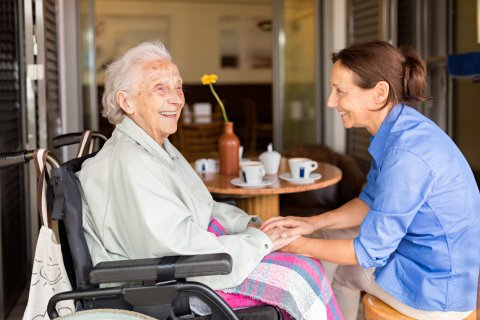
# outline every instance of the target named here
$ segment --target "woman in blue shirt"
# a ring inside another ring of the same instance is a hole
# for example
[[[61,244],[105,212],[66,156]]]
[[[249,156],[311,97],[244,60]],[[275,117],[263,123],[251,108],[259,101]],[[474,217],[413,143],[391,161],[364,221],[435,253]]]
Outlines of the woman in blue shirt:
[[[417,319],[463,319],[475,308],[480,259],[480,245],[477,239],[480,232],[480,194],[472,172],[467,162],[452,140],[434,123],[404,103],[428,100],[424,93],[426,89],[425,67],[419,55],[412,49],[394,47],[386,42],[375,41],[352,46],[332,55],[331,87],[332,91],[327,102],[328,107],[337,109],[346,128],[359,127],[366,128],[371,135],[369,151],[373,158],[366,185],[359,197],[332,211],[312,217],[278,217],[265,222],[262,228],[265,232],[275,227],[288,227],[284,237],[311,234],[320,228],[326,238],[302,237],[281,250],[308,255],[333,263],[335,275],[332,285],[346,319],[355,319],[361,290],[372,293],[402,313]]]

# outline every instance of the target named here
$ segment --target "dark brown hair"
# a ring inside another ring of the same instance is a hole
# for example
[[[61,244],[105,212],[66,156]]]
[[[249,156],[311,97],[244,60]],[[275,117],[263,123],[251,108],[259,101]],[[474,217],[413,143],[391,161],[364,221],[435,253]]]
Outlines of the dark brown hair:
[[[425,76],[426,76],[426,71],[424,63],[420,56],[413,48],[405,47],[396,48],[387,42],[383,41],[374,41],[355,44],[336,53],[332,54],[332,63],[339,62],[355,74],[355,84],[364,89],[371,89],[380,81],[386,81],[390,87],[389,94],[386,102],[380,110],[384,108],[389,104],[395,105],[400,102],[412,102],[425,101],[429,99],[425,94],[427,87]]]

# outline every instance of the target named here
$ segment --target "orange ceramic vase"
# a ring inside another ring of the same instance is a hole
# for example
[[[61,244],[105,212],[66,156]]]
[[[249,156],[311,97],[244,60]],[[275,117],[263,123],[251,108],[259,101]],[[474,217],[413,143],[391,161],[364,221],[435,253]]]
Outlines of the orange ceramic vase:
[[[219,137],[219,158],[220,174],[225,175],[238,175],[239,171],[239,150],[240,142],[238,137],[234,134],[233,129],[233,122],[226,122],[224,125],[224,130],[223,134]]]

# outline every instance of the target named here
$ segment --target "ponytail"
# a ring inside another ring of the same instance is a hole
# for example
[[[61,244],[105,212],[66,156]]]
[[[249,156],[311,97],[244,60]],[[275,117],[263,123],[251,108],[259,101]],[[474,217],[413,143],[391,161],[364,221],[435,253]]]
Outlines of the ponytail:
[[[426,77],[426,70],[424,62],[416,51],[410,47],[403,46],[398,49],[403,55],[405,59],[404,66],[403,87],[402,94],[399,100],[402,102],[416,102],[425,101],[429,99],[425,94],[427,88]]]

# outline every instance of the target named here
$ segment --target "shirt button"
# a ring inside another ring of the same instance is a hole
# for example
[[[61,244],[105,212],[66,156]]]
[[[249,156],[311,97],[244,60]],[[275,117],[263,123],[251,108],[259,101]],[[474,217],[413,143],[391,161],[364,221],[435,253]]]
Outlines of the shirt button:
[[[268,249],[269,248],[268,244],[266,244],[264,245],[265,249]]]

